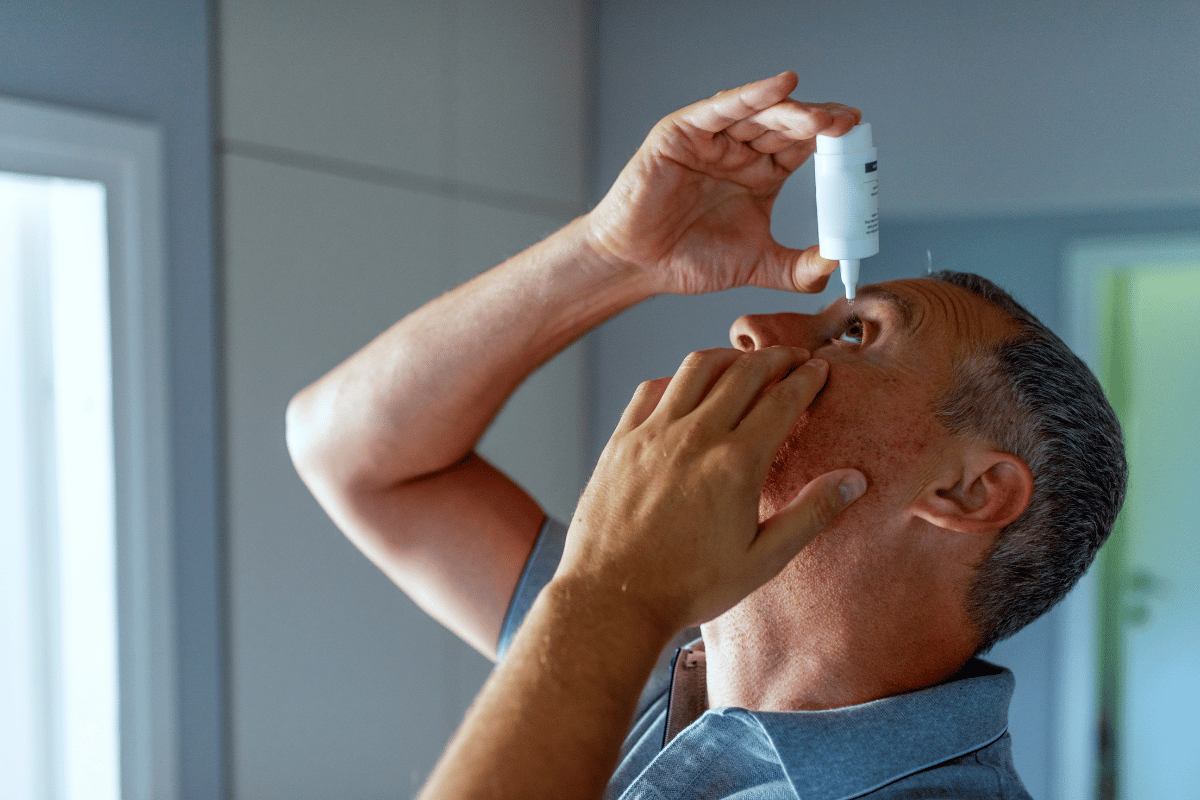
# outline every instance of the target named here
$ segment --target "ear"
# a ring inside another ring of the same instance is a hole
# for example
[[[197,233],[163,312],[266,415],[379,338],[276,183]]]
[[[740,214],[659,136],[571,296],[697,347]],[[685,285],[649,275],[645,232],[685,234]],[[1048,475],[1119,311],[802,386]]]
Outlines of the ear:
[[[1033,492],[1034,482],[1031,472],[1023,460],[1010,454],[969,445],[948,453],[940,472],[911,503],[910,509],[915,515],[940,528],[967,533],[997,532],[1020,516],[1028,505]]]

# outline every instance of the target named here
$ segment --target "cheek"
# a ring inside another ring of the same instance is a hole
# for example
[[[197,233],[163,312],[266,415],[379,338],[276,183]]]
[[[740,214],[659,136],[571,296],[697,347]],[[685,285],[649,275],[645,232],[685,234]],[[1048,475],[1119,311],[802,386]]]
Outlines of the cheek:
[[[760,499],[759,517],[761,521],[769,517],[789,502],[810,479],[806,477],[805,466],[807,460],[804,446],[806,442],[805,435],[809,420],[807,414],[797,422],[792,431],[776,453],[767,473]]]
[[[812,479],[834,469],[852,467],[862,471],[868,480],[870,496],[856,505],[879,512],[878,503],[894,503],[898,495],[907,495],[913,475],[937,440],[940,427],[928,412],[879,412],[881,404],[874,404],[875,412],[866,416],[828,404],[800,418],[772,461],[763,490],[760,515],[769,516],[788,502]]]

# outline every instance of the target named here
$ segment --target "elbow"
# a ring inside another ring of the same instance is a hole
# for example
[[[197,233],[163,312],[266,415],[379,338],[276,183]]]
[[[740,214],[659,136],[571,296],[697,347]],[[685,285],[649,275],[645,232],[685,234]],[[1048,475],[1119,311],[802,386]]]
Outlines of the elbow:
[[[317,386],[311,386],[296,394],[287,404],[284,415],[286,448],[296,472],[318,501],[333,515],[333,508],[344,506],[355,495],[374,488],[373,484],[364,477],[361,459],[354,448],[347,446],[347,432],[337,424],[340,416]]]
[[[285,442],[290,459],[298,475],[314,498],[338,528],[360,548],[364,546],[358,537],[363,529],[355,523],[361,511],[358,503],[359,499],[339,477],[336,467],[337,450],[329,444],[333,437],[324,423],[321,404],[310,387],[296,394],[287,404],[284,414]]]
[[[285,410],[285,440],[290,459],[299,475],[310,485],[320,463],[318,437],[310,400],[307,395],[308,390],[302,390],[289,401]]]
[[[328,418],[319,396],[310,387],[296,394],[287,404],[284,415],[285,441],[289,457],[298,476],[322,508],[344,530],[343,520],[354,508],[355,498],[343,475],[339,474],[338,451],[334,445],[335,437],[328,424]]]

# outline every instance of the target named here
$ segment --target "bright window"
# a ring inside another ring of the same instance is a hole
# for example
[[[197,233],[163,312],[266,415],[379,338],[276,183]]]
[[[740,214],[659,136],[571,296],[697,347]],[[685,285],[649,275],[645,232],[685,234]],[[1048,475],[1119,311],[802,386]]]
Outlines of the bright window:
[[[153,126],[0,98],[0,796],[6,800],[168,800],[176,796],[175,673],[171,581],[166,375],[161,140]]]
[[[118,700],[112,403],[104,187],[98,183],[0,173],[0,354],[0,429],[8,446],[0,448],[0,505],[4,514],[0,583],[7,587],[0,626],[0,640],[6,643],[0,698],[8,712],[0,714],[0,759],[12,760],[3,771],[13,798],[56,796],[102,800],[119,798]]]

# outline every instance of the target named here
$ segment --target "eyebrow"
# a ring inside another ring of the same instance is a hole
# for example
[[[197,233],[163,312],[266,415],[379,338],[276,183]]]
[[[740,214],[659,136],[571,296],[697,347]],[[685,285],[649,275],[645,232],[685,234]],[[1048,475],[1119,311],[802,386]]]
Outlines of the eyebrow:
[[[914,316],[913,306],[907,297],[888,288],[876,285],[869,285],[859,289],[857,293],[858,297],[866,297],[880,300],[889,304],[899,313],[905,331],[912,331]]]

